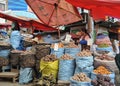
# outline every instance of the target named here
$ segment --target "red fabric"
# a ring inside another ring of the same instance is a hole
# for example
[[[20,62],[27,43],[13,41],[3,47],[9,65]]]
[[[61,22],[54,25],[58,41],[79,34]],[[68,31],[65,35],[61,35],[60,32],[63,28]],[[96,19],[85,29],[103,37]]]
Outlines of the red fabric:
[[[3,29],[5,27],[10,27],[11,25],[12,24],[4,23],[0,23],[0,29]]]
[[[94,19],[104,19],[106,15],[107,16],[110,16],[118,18],[120,18],[120,6],[119,8],[120,4],[120,0],[65,0],[77,7],[85,8],[86,9],[90,10],[90,12]]]
[[[77,13],[79,12],[76,12],[76,8],[74,7],[70,4],[64,0],[26,0],[26,1],[31,8],[41,21],[45,24],[51,26],[57,26],[69,24],[75,22],[79,21],[83,18]]]
[[[15,17],[5,14],[0,12],[0,18],[3,18],[11,21],[15,21],[19,22],[19,24],[23,27],[36,27],[34,28],[40,30],[45,31],[53,31],[58,29],[56,29],[51,27],[43,24],[37,21],[33,20],[26,20]]]

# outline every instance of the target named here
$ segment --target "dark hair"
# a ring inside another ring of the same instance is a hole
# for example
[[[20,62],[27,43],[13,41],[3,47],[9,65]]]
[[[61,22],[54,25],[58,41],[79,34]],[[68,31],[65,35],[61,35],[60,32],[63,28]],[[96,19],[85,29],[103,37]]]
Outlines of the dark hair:
[[[80,29],[86,34],[89,36],[90,39],[91,37],[85,28]]]
[[[14,26],[12,29],[12,30],[16,30],[20,31],[20,27],[18,22],[16,21],[13,22]]]

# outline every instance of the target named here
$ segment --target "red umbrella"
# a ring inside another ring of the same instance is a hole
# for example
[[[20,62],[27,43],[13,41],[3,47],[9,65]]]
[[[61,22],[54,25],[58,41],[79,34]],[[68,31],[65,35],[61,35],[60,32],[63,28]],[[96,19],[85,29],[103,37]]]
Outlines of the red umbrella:
[[[86,9],[90,10],[90,12],[94,19],[105,19],[105,16],[109,16],[113,17],[120,18],[120,6],[119,8],[120,4],[120,0],[65,0],[77,7],[85,8]]]
[[[75,22],[80,21],[82,18],[79,14],[76,8],[74,7],[70,4],[64,0],[26,0],[26,1],[31,8],[41,21],[45,24],[49,26],[57,26],[69,24]]]

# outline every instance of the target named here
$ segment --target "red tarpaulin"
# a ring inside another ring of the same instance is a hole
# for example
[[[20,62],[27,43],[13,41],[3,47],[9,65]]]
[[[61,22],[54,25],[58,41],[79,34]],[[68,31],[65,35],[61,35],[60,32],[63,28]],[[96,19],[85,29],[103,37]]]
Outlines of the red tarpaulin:
[[[1,29],[5,27],[10,27],[12,25],[8,23],[0,23],[0,29]]]
[[[53,31],[58,29],[56,29],[51,27],[43,24],[37,21],[33,20],[26,20],[15,17],[5,14],[1,12],[0,13],[0,18],[3,18],[11,21],[15,21],[19,22],[20,25],[24,27],[36,27],[34,28],[40,30],[45,31]]]
[[[105,16],[109,16],[113,17],[120,18],[120,6],[119,8],[120,4],[120,0],[65,0],[68,2],[74,5],[74,6],[84,8],[90,10],[91,17],[92,15],[94,19],[105,19]]]

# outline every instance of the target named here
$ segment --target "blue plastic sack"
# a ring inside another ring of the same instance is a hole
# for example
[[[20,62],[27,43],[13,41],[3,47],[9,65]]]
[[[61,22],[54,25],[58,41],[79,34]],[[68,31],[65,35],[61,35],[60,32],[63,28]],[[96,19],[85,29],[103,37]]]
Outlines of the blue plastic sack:
[[[103,75],[105,76],[109,76],[111,78],[111,82],[113,82],[114,84],[115,80],[115,73],[113,71],[112,73],[108,75]],[[91,79],[94,80],[98,77],[95,77],[98,75],[93,72],[91,72]]]
[[[10,53],[10,50],[8,49],[6,50],[0,50],[0,56],[6,58],[8,58]]]
[[[94,68],[93,66],[82,68],[84,69],[81,68],[76,66],[75,73],[76,74],[82,72],[83,72],[89,77],[91,76],[91,72],[95,69]]]
[[[60,59],[59,62],[59,66],[58,79],[61,80],[70,80],[70,77],[74,75],[75,65],[75,60],[74,59],[68,60],[64,60]]]
[[[13,48],[15,49],[19,47],[21,39],[21,36],[19,31],[13,31],[11,34],[10,38],[10,42]]]
[[[113,52],[113,50],[112,46],[108,47],[102,48],[97,47],[96,50],[101,51],[106,51]]]
[[[81,57],[77,56],[76,59],[76,63],[75,74],[77,73],[84,72],[89,78],[90,76],[90,75],[94,68],[93,65],[93,56],[85,57]]]
[[[56,52],[56,50],[53,49],[55,48],[51,48],[51,54],[54,54],[58,57],[56,58],[60,58],[63,54],[64,56],[64,48],[59,48]]]
[[[65,48],[65,54],[69,54],[70,55],[74,58],[75,58],[76,54],[80,52],[80,48]]]
[[[22,84],[26,84],[32,81],[33,79],[33,72],[32,68],[20,68],[19,83]]]
[[[93,56],[86,57],[82,57],[76,56],[76,61],[75,59],[76,63],[76,66],[82,69],[93,65]]]
[[[70,86],[92,86],[91,83],[92,82],[82,82],[76,81],[71,78],[70,79]]]

